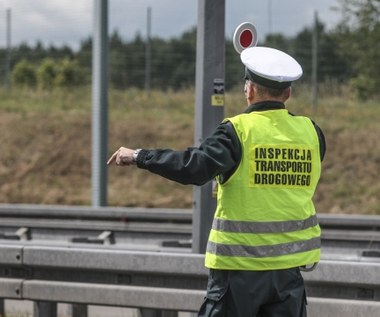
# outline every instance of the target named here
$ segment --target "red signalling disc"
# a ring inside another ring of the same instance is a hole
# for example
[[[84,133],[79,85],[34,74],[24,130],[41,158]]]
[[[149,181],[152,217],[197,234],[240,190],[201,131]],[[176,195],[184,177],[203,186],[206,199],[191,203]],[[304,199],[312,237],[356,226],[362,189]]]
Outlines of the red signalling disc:
[[[250,30],[245,30],[241,33],[240,38],[240,42],[241,46],[245,47],[246,48],[250,46],[252,44],[253,36]]]
[[[255,27],[252,23],[246,22],[244,22],[238,26],[234,33],[233,40],[233,44],[235,49],[239,54],[245,49],[249,47],[256,46],[257,42],[257,32]]]

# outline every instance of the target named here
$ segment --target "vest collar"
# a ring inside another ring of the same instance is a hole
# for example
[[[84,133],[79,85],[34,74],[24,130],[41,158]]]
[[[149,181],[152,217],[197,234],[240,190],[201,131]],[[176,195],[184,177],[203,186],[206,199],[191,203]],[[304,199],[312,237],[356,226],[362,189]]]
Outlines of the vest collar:
[[[274,110],[285,109],[285,107],[284,103],[276,101],[262,101],[264,102],[260,102],[253,104],[252,104],[249,106],[247,108],[244,112],[245,113],[249,113],[255,111],[261,111]]]

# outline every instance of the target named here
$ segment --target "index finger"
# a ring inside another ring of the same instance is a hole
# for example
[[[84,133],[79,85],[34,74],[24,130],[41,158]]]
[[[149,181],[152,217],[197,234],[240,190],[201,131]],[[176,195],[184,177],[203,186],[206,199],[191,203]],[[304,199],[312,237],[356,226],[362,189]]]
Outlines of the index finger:
[[[117,156],[118,151],[117,151],[108,159],[107,164],[108,165],[109,165],[115,161]]]

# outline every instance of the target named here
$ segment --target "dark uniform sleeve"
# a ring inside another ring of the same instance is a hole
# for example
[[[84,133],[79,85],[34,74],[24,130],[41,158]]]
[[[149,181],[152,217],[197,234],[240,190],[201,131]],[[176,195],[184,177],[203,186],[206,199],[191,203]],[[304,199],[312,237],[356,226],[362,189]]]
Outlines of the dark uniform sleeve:
[[[206,138],[199,147],[190,147],[183,151],[177,151],[170,149],[142,149],[137,158],[137,166],[164,177],[171,180],[184,184],[202,185],[213,179],[218,175],[232,173],[239,164],[241,157],[241,146],[239,140],[231,123],[227,122],[219,125],[213,134]]]
[[[321,161],[323,161],[326,151],[326,144],[325,137],[322,130],[321,129],[313,120],[312,122],[316,130],[319,140],[320,153]]]

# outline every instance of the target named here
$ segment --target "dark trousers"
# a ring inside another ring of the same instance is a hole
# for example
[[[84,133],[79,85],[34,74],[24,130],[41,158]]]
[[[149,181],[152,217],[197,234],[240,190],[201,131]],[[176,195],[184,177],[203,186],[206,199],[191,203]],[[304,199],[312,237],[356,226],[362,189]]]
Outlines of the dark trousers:
[[[298,268],[270,271],[240,271],[210,270],[207,289],[207,294],[198,314],[199,317],[306,317],[306,297],[303,279]]]

